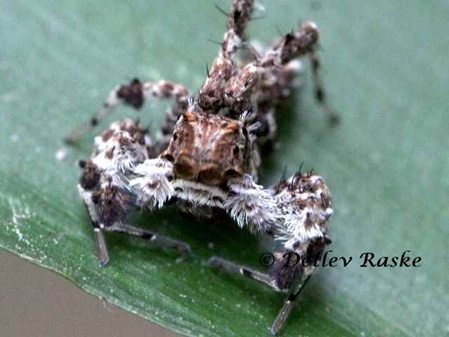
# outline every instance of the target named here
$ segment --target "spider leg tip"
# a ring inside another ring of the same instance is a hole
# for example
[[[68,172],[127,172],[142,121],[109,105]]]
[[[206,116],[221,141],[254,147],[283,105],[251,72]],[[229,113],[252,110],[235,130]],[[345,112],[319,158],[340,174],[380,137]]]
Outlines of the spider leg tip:
[[[101,258],[100,261],[100,267],[103,268],[107,266],[109,262],[109,257],[103,257],[105,258]]]
[[[181,252],[184,256],[188,256],[191,255],[192,251],[191,247],[189,246],[191,245],[185,244],[181,247],[180,248]]]
[[[270,331],[272,335],[277,337],[277,335],[278,337],[280,332],[276,327],[272,326],[271,328],[270,326]]]
[[[209,259],[206,264],[211,267],[220,267],[221,263],[220,262],[221,258],[217,256],[213,256],[210,258]]]

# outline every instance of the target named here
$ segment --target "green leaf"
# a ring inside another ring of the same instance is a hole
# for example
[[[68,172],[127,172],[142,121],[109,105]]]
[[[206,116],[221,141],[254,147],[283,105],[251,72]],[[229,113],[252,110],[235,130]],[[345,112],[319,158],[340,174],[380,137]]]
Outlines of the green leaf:
[[[1,1],[0,26],[0,121],[0,187],[0,246],[40,265],[60,273],[85,290],[156,323],[183,334],[211,336],[269,336],[268,330],[285,297],[244,279],[218,273],[203,264],[210,256],[217,255],[261,269],[258,256],[267,249],[255,238],[230,222],[202,223],[187,218],[172,209],[134,219],[137,224],[190,243],[194,253],[190,259],[177,263],[177,253],[160,249],[140,240],[111,234],[106,236],[112,260],[107,268],[99,269],[90,222],[75,188],[80,173],[74,161],[88,156],[94,133],[87,134],[79,148],[69,149],[67,162],[56,161],[55,154],[68,132],[90,118],[112,87],[136,76],[146,80],[168,79],[183,83],[193,90],[198,90],[219,47],[206,39],[221,40],[226,20],[209,1],[154,1],[20,0]],[[323,175],[333,192],[335,211],[331,225],[333,256],[353,256],[353,262],[347,267],[321,268],[308,285],[288,321],[283,336],[440,336],[448,333],[449,288],[445,258],[448,235],[449,166],[447,129],[449,125],[447,16],[449,5],[444,1],[322,1],[265,1],[264,19],[251,22],[251,35],[267,44],[296,25],[299,19],[316,21],[321,28],[324,81],[331,102],[340,112],[342,124],[332,129],[313,100],[310,71],[303,76],[304,85],[293,109],[280,113],[279,146],[267,161],[263,174],[263,183],[276,182],[285,166],[292,174],[301,162]],[[360,253],[373,252],[377,257],[399,255],[406,250],[422,259],[418,268],[360,268]],[[167,103],[149,104],[140,116],[156,130],[164,116]],[[135,113],[122,108],[107,122]],[[219,1],[220,8],[230,8],[230,1]]]

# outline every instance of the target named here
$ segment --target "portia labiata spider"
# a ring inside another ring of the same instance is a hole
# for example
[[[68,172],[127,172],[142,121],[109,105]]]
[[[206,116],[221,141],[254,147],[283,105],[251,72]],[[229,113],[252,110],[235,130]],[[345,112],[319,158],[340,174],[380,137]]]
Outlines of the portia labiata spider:
[[[257,184],[258,172],[261,165],[261,149],[274,140],[276,133],[276,111],[295,89],[295,80],[301,68],[300,57],[307,56],[311,58],[317,99],[327,112],[330,120],[335,122],[336,116],[327,106],[319,75],[320,62],[317,54],[319,31],[314,23],[308,22],[286,35],[271,49],[263,50],[253,47],[245,34],[254,6],[254,0],[233,0],[219,54],[208,72],[205,83],[195,96],[182,85],[167,81],[150,82],[144,83],[136,79],[113,90],[102,107],[86,126],[76,130],[65,140],[69,143],[75,142],[88,130],[94,127],[120,103],[140,109],[146,100],[156,98],[171,98],[174,102],[162,126],[160,139],[155,143],[137,121],[127,119],[115,122],[95,140],[95,148],[89,160],[80,162],[83,170],[78,189],[89,213],[96,237],[101,265],[106,265],[109,259],[103,232],[120,232],[141,237],[161,246],[179,249],[185,255],[191,250],[188,244],[128,224],[126,218],[133,209],[142,208],[153,210],[163,208],[168,202],[177,204],[183,211],[202,218],[212,217],[217,210],[227,213],[239,226],[247,228],[253,233],[266,234],[276,241],[273,266],[267,274],[234,263],[219,257],[212,257],[208,263],[231,273],[240,274],[263,283],[277,290],[288,293],[285,303],[271,328],[273,334],[279,333],[299,293],[315,269],[326,245],[330,243],[328,220],[332,213],[330,191],[319,175],[299,172],[269,188]],[[301,263],[286,263],[285,256],[291,253],[298,254]]]

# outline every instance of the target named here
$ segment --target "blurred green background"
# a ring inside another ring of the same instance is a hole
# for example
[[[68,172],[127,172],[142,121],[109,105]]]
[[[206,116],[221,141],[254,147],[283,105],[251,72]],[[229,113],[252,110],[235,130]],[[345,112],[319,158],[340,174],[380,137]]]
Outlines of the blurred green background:
[[[83,140],[78,147],[69,149],[67,162],[56,161],[55,154],[68,132],[90,118],[113,87],[136,76],[146,80],[168,79],[186,84],[192,91],[198,90],[205,77],[206,62],[210,65],[219,47],[206,40],[221,40],[226,20],[214,7],[230,8],[230,1],[72,0],[13,1],[1,0],[0,27],[0,246],[35,263],[59,272],[83,289],[154,322],[184,334],[211,336],[265,336],[285,297],[250,281],[217,273],[202,264],[212,255],[218,255],[259,268],[258,255],[267,249],[255,238],[230,223],[211,224],[199,223],[171,210],[134,220],[156,231],[189,242],[195,252],[191,259],[177,264],[175,252],[164,251],[139,240],[111,235],[107,237],[112,262],[105,270],[98,267],[89,221],[75,188],[80,173],[74,162],[89,155],[93,136],[115,119],[136,114],[125,107]],[[292,174],[301,162],[325,177],[333,193],[335,212],[331,224],[334,256],[353,256],[355,261],[349,267],[321,268],[309,283],[287,324],[283,336],[449,336],[449,285],[447,262],[449,176],[448,135],[449,49],[448,31],[449,1],[303,1],[264,1],[263,19],[251,22],[251,36],[267,44],[305,20],[315,20],[322,32],[321,50],[324,82],[331,102],[341,115],[341,125],[330,129],[320,108],[314,103],[308,61],[303,79],[304,84],[292,108],[279,114],[279,147],[266,161],[262,176],[264,185],[277,181],[285,167]],[[379,257],[399,255],[406,250],[423,259],[419,268],[359,268],[359,255],[371,251]],[[150,124],[154,135],[169,104],[157,102],[148,104],[140,114],[142,121]]]

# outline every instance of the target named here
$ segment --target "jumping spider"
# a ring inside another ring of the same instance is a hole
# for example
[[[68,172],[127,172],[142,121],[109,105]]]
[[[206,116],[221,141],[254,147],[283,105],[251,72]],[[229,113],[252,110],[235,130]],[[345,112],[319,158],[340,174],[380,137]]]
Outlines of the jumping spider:
[[[278,334],[299,293],[315,269],[325,247],[329,243],[328,220],[332,213],[330,192],[322,178],[316,174],[299,172],[271,187],[265,188],[257,184],[258,171],[261,165],[261,149],[274,140],[276,132],[275,114],[279,107],[290,95],[295,87],[294,82],[301,68],[300,57],[309,56],[312,62],[316,97],[332,121],[336,117],[327,106],[319,75],[320,64],[317,52],[319,32],[315,24],[310,22],[287,34],[270,50],[257,50],[249,43],[245,30],[253,12],[253,0],[233,0],[219,54],[208,72],[204,85],[195,96],[183,86],[167,81],[142,83],[137,79],[112,91],[102,107],[86,126],[76,130],[65,140],[70,143],[75,142],[87,131],[93,128],[119,104],[129,105],[136,109],[141,108],[145,101],[154,98],[172,98],[174,103],[163,124],[160,139],[154,145],[147,131],[136,121],[127,119],[115,122],[95,140],[95,149],[89,161],[80,163],[83,170],[78,188],[89,213],[96,237],[101,265],[106,265],[109,259],[103,232],[120,232],[141,237],[162,246],[176,248],[186,255],[190,249],[188,244],[127,224],[126,219],[131,210],[137,208],[160,209],[169,202],[198,217],[211,217],[218,210],[227,213],[241,228],[246,227],[253,233],[267,234],[278,244],[273,254],[275,261],[269,272],[265,274],[214,256],[208,261],[212,266],[259,281],[277,290],[289,293],[271,329],[273,334]],[[284,257],[288,253],[297,253],[302,263],[285,264]]]

